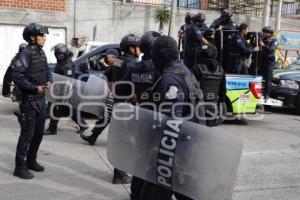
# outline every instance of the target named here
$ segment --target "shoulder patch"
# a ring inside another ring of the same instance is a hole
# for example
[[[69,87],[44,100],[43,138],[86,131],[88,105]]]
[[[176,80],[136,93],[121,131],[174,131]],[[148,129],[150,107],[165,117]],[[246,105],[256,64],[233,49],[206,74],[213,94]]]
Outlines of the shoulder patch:
[[[12,63],[14,68],[15,67],[18,68],[16,67],[21,67],[22,65],[22,61],[19,59],[17,59]]]
[[[208,50],[208,45],[202,45],[202,49],[206,50],[207,48]]]
[[[69,69],[68,71],[67,69],[67,75],[70,76],[73,74],[73,71]]]
[[[237,41],[238,43],[242,42],[242,39],[238,39]]]
[[[116,67],[121,68],[124,62],[123,60],[118,59],[112,64]]]
[[[178,89],[176,86],[170,86],[169,89],[165,95],[165,98],[170,100],[175,99],[177,98],[177,94],[179,90]]]

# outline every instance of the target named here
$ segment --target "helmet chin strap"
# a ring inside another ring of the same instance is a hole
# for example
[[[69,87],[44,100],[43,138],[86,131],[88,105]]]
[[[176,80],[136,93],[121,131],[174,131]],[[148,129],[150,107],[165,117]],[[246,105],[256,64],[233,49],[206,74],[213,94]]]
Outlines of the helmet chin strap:
[[[42,45],[41,47],[38,43],[38,41],[37,37],[39,36],[35,35],[35,44],[33,44],[40,48],[44,47]]]
[[[32,36],[30,37],[29,45],[33,46],[34,45],[38,46],[37,41],[37,37],[35,34],[34,39],[33,41],[31,38],[32,37],[34,36]]]
[[[136,46],[134,49],[134,56],[137,57],[138,57],[137,50]]]

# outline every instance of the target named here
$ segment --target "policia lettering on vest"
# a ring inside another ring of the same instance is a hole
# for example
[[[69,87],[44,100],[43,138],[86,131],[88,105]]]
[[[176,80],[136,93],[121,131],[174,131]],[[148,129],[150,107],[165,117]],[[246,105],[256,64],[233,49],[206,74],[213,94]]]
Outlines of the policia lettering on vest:
[[[181,120],[169,120],[166,122],[166,126],[162,136],[159,150],[157,166],[157,184],[166,187],[170,189],[172,188],[172,178],[173,172],[174,158],[180,130],[181,130],[182,122]]]

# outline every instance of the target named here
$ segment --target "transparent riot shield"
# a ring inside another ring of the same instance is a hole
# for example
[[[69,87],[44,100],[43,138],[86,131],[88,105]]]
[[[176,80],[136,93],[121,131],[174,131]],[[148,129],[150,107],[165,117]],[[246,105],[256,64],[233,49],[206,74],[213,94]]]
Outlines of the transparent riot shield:
[[[231,199],[232,194],[242,151],[242,142],[240,138],[232,135],[219,128],[211,128],[198,124],[192,122],[172,119],[164,115],[159,115],[155,112],[141,108],[126,104],[119,104],[114,106],[112,118],[110,124],[108,138],[108,159],[114,167],[121,169],[138,177],[153,183],[182,194],[194,199],[219,200],[227,200]]]
[[[94,75],[90,75],[87,82],[78,80],[57,74],[53,73],[53,83],[50,89],[46,93],[47,101],[54,103],[62,102],[66,103],[70,103],[74,109],[86,112],[94,115],[98,117],[98,118],[102,118],[104,113],[105,108],[107,99],[110,92],[105,80],[99,77]]]
[[[46,100],[52,103],[63,102],[67,102],[70,98],[72,95],[72,88],[76,81],[76,80],[71,78],[54,73],[52,73],[53,77],[53,82],[50,88],[46,90]]]

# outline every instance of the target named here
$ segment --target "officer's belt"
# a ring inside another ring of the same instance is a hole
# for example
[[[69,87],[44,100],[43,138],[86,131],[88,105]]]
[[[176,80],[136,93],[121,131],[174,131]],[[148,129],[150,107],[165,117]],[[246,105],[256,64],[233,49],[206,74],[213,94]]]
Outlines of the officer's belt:
[[[45,93],[41,93],[43,94],[35,95],[25,95],[24,94],[23,99],[29,101],[34,101],[39,100],[45,97]]]

